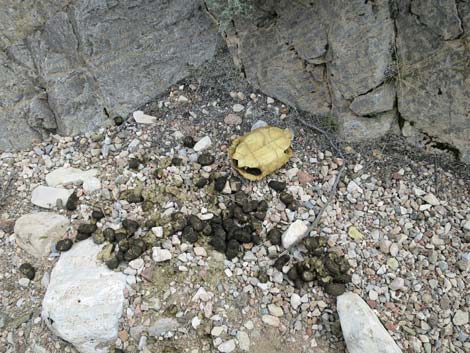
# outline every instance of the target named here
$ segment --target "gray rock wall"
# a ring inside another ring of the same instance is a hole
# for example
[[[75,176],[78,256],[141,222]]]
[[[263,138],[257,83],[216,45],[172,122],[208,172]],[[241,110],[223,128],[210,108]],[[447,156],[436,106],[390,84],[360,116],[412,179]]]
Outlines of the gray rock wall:
[[[197,67],[213,56],[219,36],[216,27],[205,13],[202,1],[194,0],[120,0],[52,0],[29,2],[10,0],[0,0],[0,97],[0,149],[28,147],[34,139],[40,139],[51,132],[68,135],[92,130],[108,121],[108,115],[126,114],[164,91],[172,84],[188,75],[191,67]]]
[[[462,160],[470,163],[470,1],[442,0],[438,1],[424,0],[402,0],[398,9],[396,24],[399,74],[397,84],[398,108],[403,118],[411,123],[414,128],[457,148],[460,152]]]
[[[315,114],[334,117],[339,123],[339,132],[345,139],[358,141],[382,136],[390,130],[399,132],[399,116],[406,121],[407,136],[413,129],[436,141],[455,147],[464,161],[470,161],[470,0],[255,0],[255,11],[247,18],[236,17],[226,32],[226,39],[236,64],[245,74],[250,83],[264,92],[286,103]],[[108,121],[108,115],[126,114],[166,90],[168,86],[187,76],[191,66],[197,67],[213,56],[219,35],[215,26],[206,14],[204,0],[60,0],[35,1],[0,0],[0,134],[0,149],[25,147],[51,133],[72,134],[92,130]],[[219,14],[209,7],[211,13],[216,19]]]
[[[399,116],[436,142],[447,144],[458,149],[462,160],[470,162],[470,0],[325,0],[309,1],[299,0],[255,1],[255,11],[248,18],[236,17],[233,26],[227,29],[227,41],[236,63],[246,74],[247,79],[256,87],[282,101],[318,115],[331,115],[339,121],[339,133],[346,139],[358,141],[382,136],[390,130],[398,131]]]

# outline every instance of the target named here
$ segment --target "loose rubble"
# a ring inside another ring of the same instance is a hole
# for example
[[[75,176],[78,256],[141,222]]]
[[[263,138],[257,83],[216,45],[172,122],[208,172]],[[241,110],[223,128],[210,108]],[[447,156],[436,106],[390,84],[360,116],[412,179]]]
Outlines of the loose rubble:
[[[27,152],[0,152],[0,173],[15,172],[14,191],[0,214],[0,345],[9,353],[25,348],[35,352],[66,352],[106,350],[110,352],[192,352],[225,351],[346,352],[341,329],[354,324],[359,317],[338,319],[337,300],[346,292],[357,293],[383,324],[385,330],[402,352],[464,352],[469,349],[467,285],[466,280],[470,259],[467,246],[470,228],[468,179],[457,171],[403,155],[400,143],[394,153],[394,136],[384,149],[380,143],[366,148],[344,144],[345,159],[339,158],[319,136],[295,124],[295,113],[281,103],[250,91],[213,96],[213,90],[193,82],[173,87],[166,96],[140,109],[157,121],[150,124],[113,116],[108,127],[75,138],[54,136]],[[285,166],[255,184],[244,179],[231,169],[227,155],[231,140],[265,123],[295,129],[292,145],[295,154]],[[30,236],[23,237],[21,216],[38,214],[45,206],[62,219],[57,231],[48,231],[55,224],[32,222]],[[307,234],[306,230],[326,202],[338,169],[346,163],[346,171],[330,204],[326,207],[318,227]],[[63,176],[31,203],[31,196],[49,187],[47,177],[61,168],[97,172],[88,178]],[[40,239],[40,257],[31,257],[29,239]],[[87,321],[98,316],[101,308],[109,311],[109,320]],[[244,108],[226,121],[236,103]],[[96,348],[95,333],[105,340]],[[66,266],[67,278],[56,275]],[[87,301],[94,308],[84,312]],[[302,224],[292,236],[285,235]],[[65,195],[54,195],[56,187]],[[71,323],[70,312],[77,314]]]

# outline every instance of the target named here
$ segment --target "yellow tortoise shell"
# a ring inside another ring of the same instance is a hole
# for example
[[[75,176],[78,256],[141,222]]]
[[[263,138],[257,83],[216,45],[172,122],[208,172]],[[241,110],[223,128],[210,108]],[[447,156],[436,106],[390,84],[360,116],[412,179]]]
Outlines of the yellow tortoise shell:
[[[288,162],[293,153],[291,148],[292,134],[288,129],[282,129],[277,127],[267,126],[256,129],[245,135],[234,140],[231,145],[229,151],[229,157],[233,168],[237,170],[241,175],[249,180],[255,181],[260,180],[281,167]]]

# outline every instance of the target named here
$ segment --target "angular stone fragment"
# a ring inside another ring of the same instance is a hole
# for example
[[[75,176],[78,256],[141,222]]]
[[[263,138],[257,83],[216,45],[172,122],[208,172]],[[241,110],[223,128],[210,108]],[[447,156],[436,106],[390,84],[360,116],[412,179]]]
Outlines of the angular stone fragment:
[[[305,235],[308,230],[308,228],[306,224],[302,221],[301,220],[297,220],[289,226],[290,227],[286,230],[282,236],[282,244],[285,249],[286,247],[286,249],[300,241]]]
[[[156,117],[145,114],[144,113],[143,111],[136,111],[133,113],[133,117],[135,121],[139,124],[154,124],[157,122],[157,118]]]
[[[36,257],[45,257],[50,253],[51,245],[59,240],[65,235],[69,222],[68,218],[61,215],[49,212],[40,212],[38,213],[28,214],[21,217],[16,221],[14,229],[17,245],[30,254]]]
[[[349,353],[362,353],[366,352],[387,353],[403,353],[381,323],[370,307],[356,294],[351,292],[347,292],[337,297],[337,308],[344,337]]]
[[[103,353],[108,352],[108,348],[117,338],[119,319],[122,313],[124,300],[124,289],[126,285],[125,275],[107,269],[105,265],[96,259],[101,247],[95,244],[89,239],[77,244],[68,252],[62,254],[51,274],[51,279],[44,298],[42,308],[42,318],[50,329],[59,337],[71,343],[82,353]]]
[[[60,201],[64,207],[74,191],[69,189],[50,187],[44,186],[38,186],[33,190],[31,198],[31,202],[35,205],[40,207],[49,209],[57,207],[57,203],[60,199]]]
[[[68,167],[62,167],[53,171],[46,175],[46,182],[48,186],[55,187],[61,185],[71,184],[82,183],[86,180],[96,176],[99,170],[95,169],[92,169],[85,171],[76,168]]]
[[[206,136],[202,138],[194,145],[193,149],[197,152],[203,151],[204,150],[211,146],[212,142],[209,136]]]
[[[159,247],[154,247],[153,250],[152,257],[155,262],[162,262],[169,261],[172,257],[172,255],[170,251],[166,249],[163,249]]]

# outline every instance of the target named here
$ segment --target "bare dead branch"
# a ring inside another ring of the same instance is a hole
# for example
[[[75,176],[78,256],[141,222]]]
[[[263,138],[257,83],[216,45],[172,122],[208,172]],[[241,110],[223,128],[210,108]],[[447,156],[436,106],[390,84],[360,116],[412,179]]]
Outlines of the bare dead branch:
[[[335,152],[339,155],[343,162],[341,167],[335,178],[335,180],[328,195],[327,201],[325,203],[317,214],[314,220],[307,230],[303,237],[298,240],[298,241],[282,252],[279,256],[280,257],[286,254],[296,245],[306,237],[313,231],[317,228],[320,222],[322,216],[324,212],[334,197],[336,193],[338,185],[346,168],[346,161],[342,152],[339,146],[334,142],[332,137],[325,131],[317,126],[311,123],[304,121],[303,119],[297,118],[296,120],[303,125],[318,132],[324,135]]]
[[[8,196],[10,195],[11,191],[11,186],[15,177],[16,173],[12,172],[13,173],[8,174],[6,180],[1,184],[0,185],[0,207],[4,206],[4,204]]]

